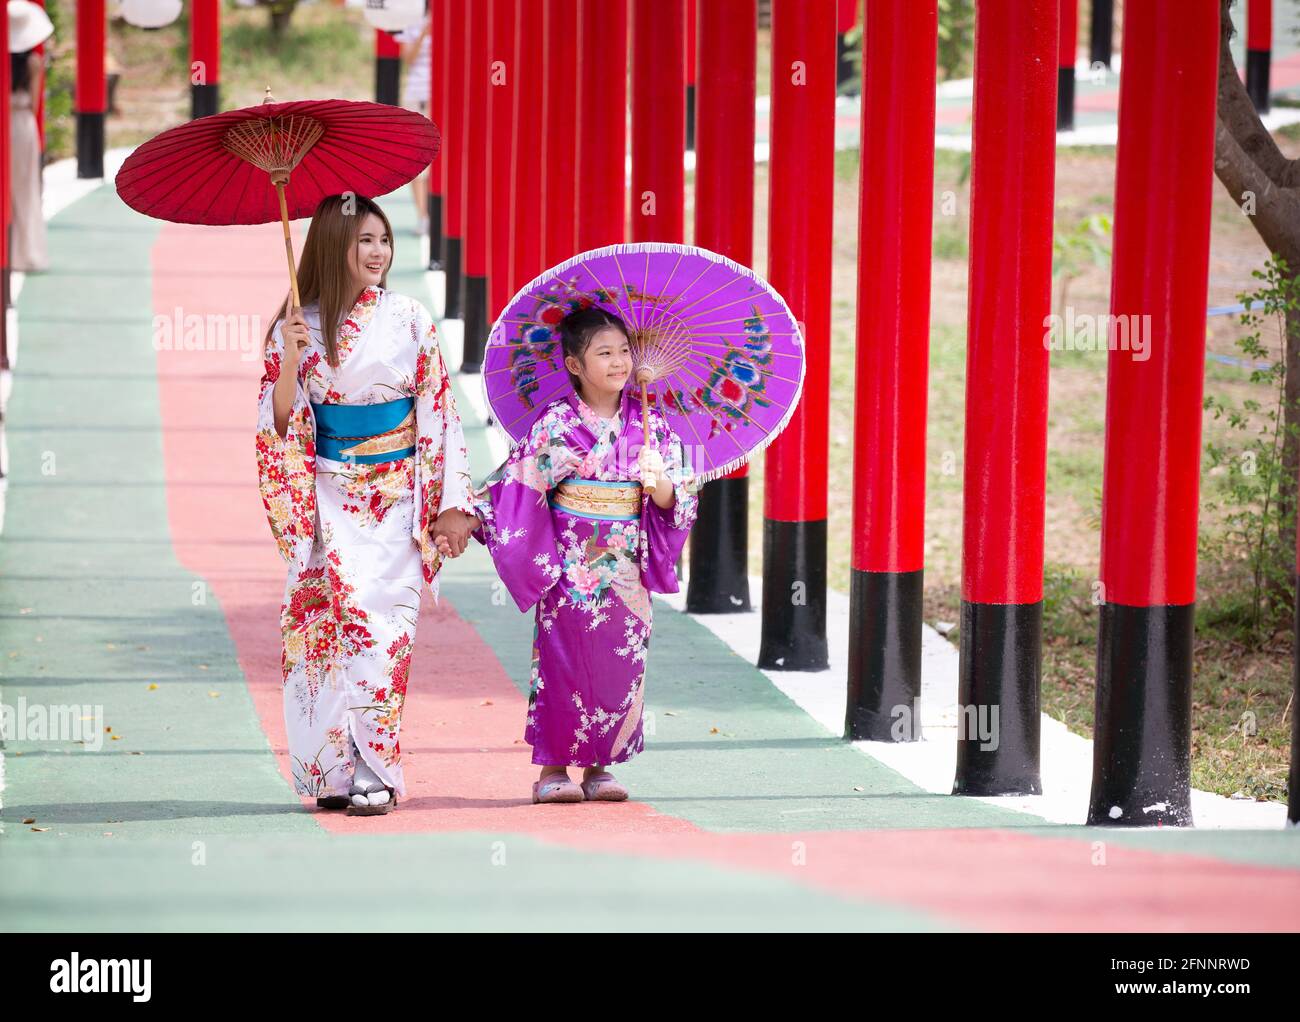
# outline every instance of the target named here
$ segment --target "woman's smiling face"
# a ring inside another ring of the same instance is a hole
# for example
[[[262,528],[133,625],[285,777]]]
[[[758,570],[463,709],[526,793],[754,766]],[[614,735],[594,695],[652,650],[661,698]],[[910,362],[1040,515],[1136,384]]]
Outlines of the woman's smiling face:
[[[383,222],[375,213],[367,212],[362,220],[356,244],[350,254],[349,269],[361,287],[379,285],[389,266],[392,256],[391,240],[385,230]]]

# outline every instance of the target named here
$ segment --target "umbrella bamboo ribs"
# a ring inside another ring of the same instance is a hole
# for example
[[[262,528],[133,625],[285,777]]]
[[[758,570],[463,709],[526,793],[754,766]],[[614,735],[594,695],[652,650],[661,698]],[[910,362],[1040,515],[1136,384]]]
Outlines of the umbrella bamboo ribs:
[[[301,309],[285,190],[288,184],[291,172],[324,133],[324,126],[317,118],[296,114],[237,122],[222,136],[222,145],[241,159],[267,172],[278,196],[283,235],[291,285],[293,310]],[[262,104],[275,102],[268,87]]]

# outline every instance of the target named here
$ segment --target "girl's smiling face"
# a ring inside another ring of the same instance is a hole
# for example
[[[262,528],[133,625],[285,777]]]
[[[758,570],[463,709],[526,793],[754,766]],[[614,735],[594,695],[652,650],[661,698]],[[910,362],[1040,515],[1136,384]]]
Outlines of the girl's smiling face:
[[[592,336],[580,360],[571,355],[565,356],[565,363],[568,369],[579,377],[582,382],[582,392],[584,399],[598,400],[620,394],[632,371],[632,359],[629,341],[622,331],[612,326],[604,326]]]
[[[360,288],[379,285],[389,266],[392,256],[391,240],[385,230],[383,221],[373,213],[367,212],[362,221],[356,244],[350,254],[349,269]]]

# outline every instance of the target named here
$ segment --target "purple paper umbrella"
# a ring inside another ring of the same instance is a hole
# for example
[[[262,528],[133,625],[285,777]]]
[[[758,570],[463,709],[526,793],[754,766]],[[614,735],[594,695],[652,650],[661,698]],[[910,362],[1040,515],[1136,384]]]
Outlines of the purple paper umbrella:
[[[779,435],[791,417],[800,397],[806,364],[800,328],[783,298],[755,272],[717,253],[697,247],[657,243],[631,243],[589,250],[545,271],[515,294],[491,329],[483,363],[483,385],[494,422],[516,443],[524,438],[550,402],[573,391],[563,360],[558,324],[570,312],[596,304],[624,320],[632,339],[634,370],[627,386],[639,391],[638,379],[646,379],[647,400],[664,415],[687,449],[690,467],[700,482],[718,478],[737,468]]]

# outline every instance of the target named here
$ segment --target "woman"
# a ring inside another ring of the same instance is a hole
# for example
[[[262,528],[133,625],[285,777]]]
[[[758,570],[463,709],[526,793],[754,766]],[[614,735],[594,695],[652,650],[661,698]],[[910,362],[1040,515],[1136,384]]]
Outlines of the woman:
[[[421,303],[386,289],[393,239],[390,223],[375,202],[359,197],[330,196],[321,201],[311,221],[298,271],[302,310],[282,305],[266,338],[266,362],[260,390],[257,447],[260,489],[273,534],[290,566],[281,613],[284,708],[295,789],[326,808],[345,808],[354,815],[386,813],[405,792],[398,737],[424,580],[436,598],[441,556],[430,535],[450,533],[454,552],[463,551],[473,522],[467,450],[431,316]]]
[[[38,98],[44,94],[44,66],[42,57],[33,48],[48,39],[54,31],[50,19],[38,5],[29,2],[9,3],[8,15],[11,51],[11,121],[12,225],[11,269],[25,272],[48,270],[46,227],[42,211],[41,162],[40,141],[35,114]]]

